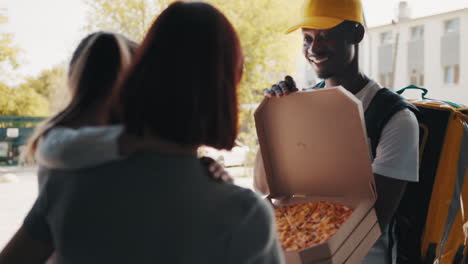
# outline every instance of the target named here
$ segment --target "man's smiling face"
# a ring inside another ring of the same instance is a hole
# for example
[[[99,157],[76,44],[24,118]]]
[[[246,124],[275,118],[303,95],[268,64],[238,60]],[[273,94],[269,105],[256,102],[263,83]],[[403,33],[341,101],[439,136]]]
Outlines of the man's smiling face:
[[[303,38],[303,51],[306,58],[316,72],[318,77],[322,79],[327,79],[340,74],[344,72],[351,63],[355,57],[355,44],[350,36],[353,32],[348,23],[345,22],[333,28],[324,30],[302,28]]]

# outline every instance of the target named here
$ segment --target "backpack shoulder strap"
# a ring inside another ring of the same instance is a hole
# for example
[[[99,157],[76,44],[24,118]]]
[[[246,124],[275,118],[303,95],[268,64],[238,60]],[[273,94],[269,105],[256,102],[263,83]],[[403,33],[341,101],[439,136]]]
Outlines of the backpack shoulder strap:
[[[401,96],[386,88],[382,88],[375,95],[365,112],[365,120],[368,137],[370,138],[370,143],[373,159],[375,158],[377,149],[383,129],[393,116],[398,112],[405,109],[408,109],[414,113],[419,122],[421,119],[421,115],[416,107]],[[396,250],[394,242],[395,238],[392,231],[389,237],[389,257],[390,263],[395,263],[397,256]],[[396,221],[394,217],[390,226],[390,230],[394,230]]]
[[[373,158],[376,156],[376,150],[383,130],[385,126],[393,116],[396,113],[404,109],[408,109],[414,113],[419,121],[420,117],[419,112],[415,106],[396,93],[386,88],[382,88],[375,95],[365,112],[365,120],[368,136],[371,142],[370,142]]]

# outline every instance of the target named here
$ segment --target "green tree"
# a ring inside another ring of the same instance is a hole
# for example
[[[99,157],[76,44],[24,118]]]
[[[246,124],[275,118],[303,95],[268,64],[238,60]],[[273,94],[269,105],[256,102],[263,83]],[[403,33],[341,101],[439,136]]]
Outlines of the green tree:
[[[59,65],[50,69],[44,70],[41,72],[37,78],[33,77],[28,77],[22,85],[21,83],[21,87],[29,87],[33,89],[38,93],[46,98],[51,99],[52,95],[53,95],[55,90],[60,89],[64,89],[66,84],[66,80],[65,67],[61,65]]]
[[[31,85],[21,85],[15,88],[8,87],[5,83],[0,82],[0,115],[36,116],[47,116],[49,112],[49,104],[47,99],[49,96],[48,88],[44,85],[39,85],[39,82],[33,82],[33,78],[29,78],[26,82],[31,82]],[[19,48],[13,44],[13,39],[14,35],[11,33],[0,32],[0,75],[3,81],[8,76],[7,72],[12,69],[15,69],[19,66],[18,61]],[[6,9],[0,9],[0,25],[8,22],[8,18],[6,14]],[[56,71],[45,74],[48,75],[57,75]],[[41,81],[51,81],[52,78],[46,78]]]
[[[6,72],[5,67],[10,67],[14,69],[19,66],[17,59],[17,57],[20,49],[13,44],[13,37],[14,37],[13,33],[1,32],[0,35],[0,76],[6,76]],[[8,18],[6,14],[6,9],[0,9],[0,25],[8,22]]]
[[[285,31],[293,22],[294,7],[299,4],[298,0],[283,1],[279,0],[257,0],[253,1],[245,0],[234,1],[226,0],[208,0],[225,14],[234,25],[240,37],[245,58],[244,77],[239,88],[239,98],[242,106],[240,116],[241,125],[239,139],[249,146],[251,150],[247,158],[248,165],[252,165],[258,148],[257,138],[253,113],[255,109],[255,104],[260,102],[263,97],[263,90],[282,79],[287,74],[294,74],[295,70],[298,40],[296,35],[286,35]]]
[[[69,97],[67,85],[67,81],[66,70],[64,65],[57,65],[50,69],[44,70],[40,73],[38,77],[28,77],[23,83],[18,86],[21,88],[28,89],[32,89],[37,93],[42,96],[48,101],[49,105],[49,109],[52,114],[63,108],[68,101]]]
[[[0,83],[0,94],[3,96],[0,96],[0,115],[6,115],[29,116],[47,116],[49,112],[47,100],[33,89],[28,87],[10,88],[6,85],[4,83]]]
[[[252,104],[258,103],[263,97],[263,90],[280,80],[287,74],[294,74],[298,42],[297,35],[285,35],[285,30],[292,24],[294,17],[294,8],[300,4],[300,0],[292,0],[286,1],[278,0],[206,0],[222,11],[234,25],[240,37],[245,58],[244,71],[244,76],[239,89],[239,100],[242,106],[240,117],[241,128],[240,139],[252,148],[252,156],[257,149]],[[141,39],[157,14],[173,0],[120,0],[114,1],[96,0],[85,1],[89,7],[88,22],[88,30],[104,29],[122,33],[137,40]]]
[[[130,38],[137,41],[141,41],[149,26],[155,18],[155,14],[159,13],[162,9],[166,7],[170,0],[159,0],[155,1],[143,0],[114,0],[110,1],[106,0],[84,0],[88,8],[88,22],[86,29],[91,32],[98,30],[103,30],[121,33]]]
[[[295,66],[295,55],[297,48],[294,36],[283,34],[293,20],[293,7],[298,4],[298,0],[287,1],[275,0],[239,0],[235,1],[229,0],[207,0],[224,12],[234,25],[240,37],[245,57],[245,70],[244,79],[241,85],[240,92],[241,104],[258,102],[262,96],[262,90],[282,78],[285,74],[294,72]],[[151,23],[160,11],[174,0],[117,0],[113,1],[101,0],[86,0],[85,2],[89,8],[87,24],[86,28],[90,31],[101,30],[109,30],[122,33],[131,38],[141,40]]]

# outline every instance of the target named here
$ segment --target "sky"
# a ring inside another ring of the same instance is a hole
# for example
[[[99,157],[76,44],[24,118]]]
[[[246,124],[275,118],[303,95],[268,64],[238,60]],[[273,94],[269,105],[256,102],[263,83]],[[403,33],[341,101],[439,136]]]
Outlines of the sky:
[[[0,26],[0,32],[9,32],[14,33],[14,43],[21,48],[20,68],[13,72],[14,77],[11,82],[18,82],[26,76],[35,76],[43,70],[48,69],[58,64],[67,62],[72,52],[80,40],[86,34],[83,28],[86,21],[86,7],[83,0],[0,0],[0,9],[5,8],[9,19],[8,23]],[[362,0],[368,26],[371,27],[390,23],[395,17],[398,0]],[[442,1],[428,0],[408,0],[414,18],[431,15],[468,7],[468,0],[446,0]]]
[[[43,70],[50,68],[58,64],[67,62],[79,40],[86,34],[83,29],[86,18],[86,13],[85,6],[81,0],[0,0],[0,8],[6,8],[9,20],[7,24],[0,26],[0,32],[10,32],[14,34],[14,43],[21,49],[20,68],[15,71],[18,78],[31,75],[36,75]]]

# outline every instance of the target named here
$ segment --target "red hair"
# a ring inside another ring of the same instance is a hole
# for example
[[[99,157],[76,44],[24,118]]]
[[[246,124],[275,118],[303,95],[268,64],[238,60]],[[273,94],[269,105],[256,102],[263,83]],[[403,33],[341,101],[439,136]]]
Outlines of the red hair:
[[[175,2],[163,11],[150,28],[142,44],[138,50],[133,64],[120,81],[117,88],[118,92],[114,105],[118,118],[124,125],[128,133],[140,136],[147,135],[159,137],[183,145],[194,146],[205,145],[223,149],[231,149],[237,136],[238,124],[238,106],[236,89],[242,75],[243,60],[239,39],[232,25],[222,13],[209,4],[196,2]]]

